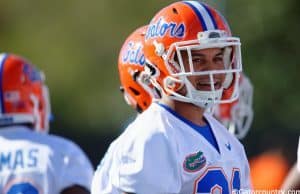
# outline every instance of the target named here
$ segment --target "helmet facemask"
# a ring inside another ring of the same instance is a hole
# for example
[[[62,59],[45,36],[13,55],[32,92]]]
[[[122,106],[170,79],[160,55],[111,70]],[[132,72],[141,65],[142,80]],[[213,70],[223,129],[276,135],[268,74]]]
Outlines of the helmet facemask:
[[[171,44],[167,52],[161,55],[169,72],[169,76],[166,76],[163,82],[163,89],[170,94],[170,98],[176,100],[195,104],[197,106],[204,108],[208,108],[217,103],[226,103],[234,101],[238,98],[238,86],[239,74],[242,70],[240,43],[239,38],[228,36],[225,31],[217,30],[209,30],[211,31],[199,32],[196,40],[193,40],[177,42]],[[212,48],[219,48],[223,50],[223,61],[224,67],[221,69],[205,69],[198,71],[193,61],[193,52],[199,50],[210,49]],[[192,76],[207,77],[208,83],[205,84],[210,85],[209,89],[202,90],[194,86],[190,81]],[[222,98],[223,90],[230,89],[228,88],[233,87],[232,95],[228,98]],[[220,87],[216,88],[215,85],[218,81],[215,77],[219,77],[223,74],[224,79]],[[184,60],[183,54],[188,58]],[[185,92],[181,93],[184,87]],[[159,47],[157,50],[161,50]]]

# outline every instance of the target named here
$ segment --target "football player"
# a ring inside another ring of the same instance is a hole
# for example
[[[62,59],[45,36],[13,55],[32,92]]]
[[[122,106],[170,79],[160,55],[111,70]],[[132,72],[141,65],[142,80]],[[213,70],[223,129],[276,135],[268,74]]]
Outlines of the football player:
[[[214,110],[214,115],[223,125],[227,127],[229,131],[233,134],[239,139],[243,139],[247,134],[249,130],[253,120],[253,109],[252,105],[253,91],[253,87],[249,79],[245,74],[241,74],[239,85],[239,99],[231,103],[226,103],[217,105]]]
[[[92,194],[109,193],[177,194],[198,193],[229,193],[237,191],[250,189],[249,166],[243,147],[237,139],[229,133],[227,129],[209,114],[204,114],[205,110],[219,103],[230,103],[238,98],[238,82],[242,68],[239,38],[232,36],[228,25],[223,17],[213,8],[198,1],[180,1],[172,4],[162,9],[154,16],[149,25],[145,37],[144,53],[149,67],[152,82],[162,93],[162,98],[152,104],[132,122],[111,146],[114,151],[107,153],[97,170],[93,182]],[[227,95],[223,95],[226,90]]]
[[[298,149],[297,156],[297,160],[295,164],[290,171],[283,184],[282,187],[283,190],[287,191],[287,193],[293,193],[288,191],[293,190],[300,190],[300,136],[299,138]]]
[[[79,146],[67,139],[53,135],[48,134],[48,130],[50,114],[50,106],[47,87],[44,82],[44,77],[42,73],[27,60],[19,56],[12,54],[0,54],[0,73],[1,77],[0,86],[0,144],[0,191],[4,194],[15,194],[19,193],[26,194],[85,194],[89,193],[93,170],[90,162]]]

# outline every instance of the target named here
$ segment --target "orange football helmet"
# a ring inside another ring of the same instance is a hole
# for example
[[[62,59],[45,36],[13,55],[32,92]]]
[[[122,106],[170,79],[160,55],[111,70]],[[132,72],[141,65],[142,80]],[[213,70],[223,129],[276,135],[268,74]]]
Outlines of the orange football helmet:
[[[149,76],[144,71],[145,61],[145,57],[143,52],[144,42],[144,38],[147,26],[143,26],[134,31],[126,40],[121,48],[118,60],[118,65],[119,73],[121,84],[121,90],[127,103],[139,112],[141,112],[148,108],[152,101],[152,97],[158,97],[157,93],[151,84],[149,80]]]
[[[44,83],[44,75],[29,62],[25,59],[13,54],[0,54],[0,74],[1,78],[0,85],[0,98],[1,104],[0,108],[1,112],[0,117],[0,126],[5,126],[23,124],[29,124],[33,126],[33,129],[39,132],[48,132],[49,126],[50,110],[50,106],[47,86]]]
[[[240,39],[236,37],[231,36],[231,31],[224,17],[213,8],[205,4],[198,1],[180,1],[172,4],[159,11],[153,18],[149,24],[145,38],[145,45],[144,50],[146,58],[146,62],[155,69],[156,73],[154,77],[157,82],[156,86],[165,92],[172,99],[195,104],[203,108],[207,108],[216,103],[226,103],[231,102],[238,98],[238,87],[239,73],[242,69],[240,43]],[[193,61],[192,50],[207,49],[209,48],[224,48],[223,57],[224,65],[224,69],[220,70],[213,70],[195,71]],[[187,78],[190,76],[207,76],[210,80],[208,84],[211,90],[197,90]],[[220,89],[215,89],[216,80],[213,77],[217,74],[224,74],[226,78]],[[189,70],[185,69],[182,58],[182,52],[187,53],[189,64]],[[222,97],[224,89],[232,91],[230,96],[227,98]],[[181,94],[179,91],[183,86],[187,89],[186,94]]]
[[[245,74],[241,74],[239,85],[239,98],[233,102],[229,103],[220,104],[216,106],[214,111],[214,115],[221,123],[227,127],[229,131],[237,137],[237,138],[242,139],[246,136],[249,130],[253,120],[253,109],[252,105],[253,91],[253,87],[249,79]]]

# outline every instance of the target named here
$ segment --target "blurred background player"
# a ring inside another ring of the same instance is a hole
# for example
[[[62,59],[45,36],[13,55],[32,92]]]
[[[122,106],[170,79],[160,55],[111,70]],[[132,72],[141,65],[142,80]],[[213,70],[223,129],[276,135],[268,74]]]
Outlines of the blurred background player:
[[[239,83],[239,99],[231,103],[226,103],[217,105],[214,110],[214,115],[223,125],[227,127],[229,131],[233,134],[239,139],[243,139],[247,134],[250,129],[253,119],[253,87],[249,79],[245,74],[241,74],[241,77]]]
[[[252,157],[249,159],[251,179],[253,188],[255,190],[279,190],[288,172],[289,168],[289,164],[287,160],[281,152],[281,151],[277,149],[272,149],[274,150],[269,150]]]
[[[0,188],[2,194],[87,194],[89,192],[93,170],[90,162],[81,149],[75,144],[69,140],[56,136],[48,134],[50,111],[50,105],[47,87],[44,82],[44,78],[43,74],[25,59],[13,54],[0,54],[0,73],[1,77],[0,84],[0,98],[1,102],[0,111],[1,111],[0,118]]]
[[[143,26],[134,31],[126,40],[123,45],[120,52],[118,62],[118,67],[120,80],[121,84],[120,88],[124,96],[125,101],[133,108],[139,113],[140,113],[149,107],[153,99],[159,98],[160,96],[159,92],[151,85],[149,78],[144,72],[145,68],[145,57],[143,52],[144,38],[146,32],[147,26]]]
[[[160,91],[164,91],[163,98],[152,105],[136,118],[111,146],[114,151],[107,154],[97,170],[93,182],[92,194],[101,193],[206,193],[215,192],[230,193],[235,190],[250,189],[248,162],[242,145],[219,122],[209,115],[204,114],[204,110],[218,103],[228,103],[237,99],[239,74],[241,70],[241,62],[240,43],[238,38],[232,37],[228,25],[222,16],[214,9],[197,1],[184,1],[174,3],[159,11],[151,21],[147,29],[144,51],[147,63],[149,63],[153,82]],[[224,90],[232,90],[231,95],[222,98]]]
[[[293,167],[292,168],[289,172],[282,185],[281,189],[282,189],[288,192],[290,190],[300,190],[300,136],[299,138],[298,148],[297,155],[297,160]]]

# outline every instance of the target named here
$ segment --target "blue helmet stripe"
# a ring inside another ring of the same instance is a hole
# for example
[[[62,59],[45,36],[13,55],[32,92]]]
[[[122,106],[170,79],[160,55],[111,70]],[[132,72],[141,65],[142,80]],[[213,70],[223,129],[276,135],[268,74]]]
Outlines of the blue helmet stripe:
[[[186,1],[184,3],[191,7],[196,14],[202,25],[203,31],[207,31],[207,27],[205,22],[204,19],[201,14],[197,9],[197,8],[193,6],[190,2]]]
[[[203,4],[205,3],[200,3],[199,1],[199,5],[200,4],[205,8],[209,15],[213,23],[215,29],[218,29],[216,21],[211,12],[207,6],[208,5]]]
[[[202,25],[204,31],[211,30],[217,29],[216,28],[216,22],[211,18],[213,18],[209,10],[205,6],[200,3],[196,1],[184,1],[184,3],[191,7],[199,19],[201,21]]]

